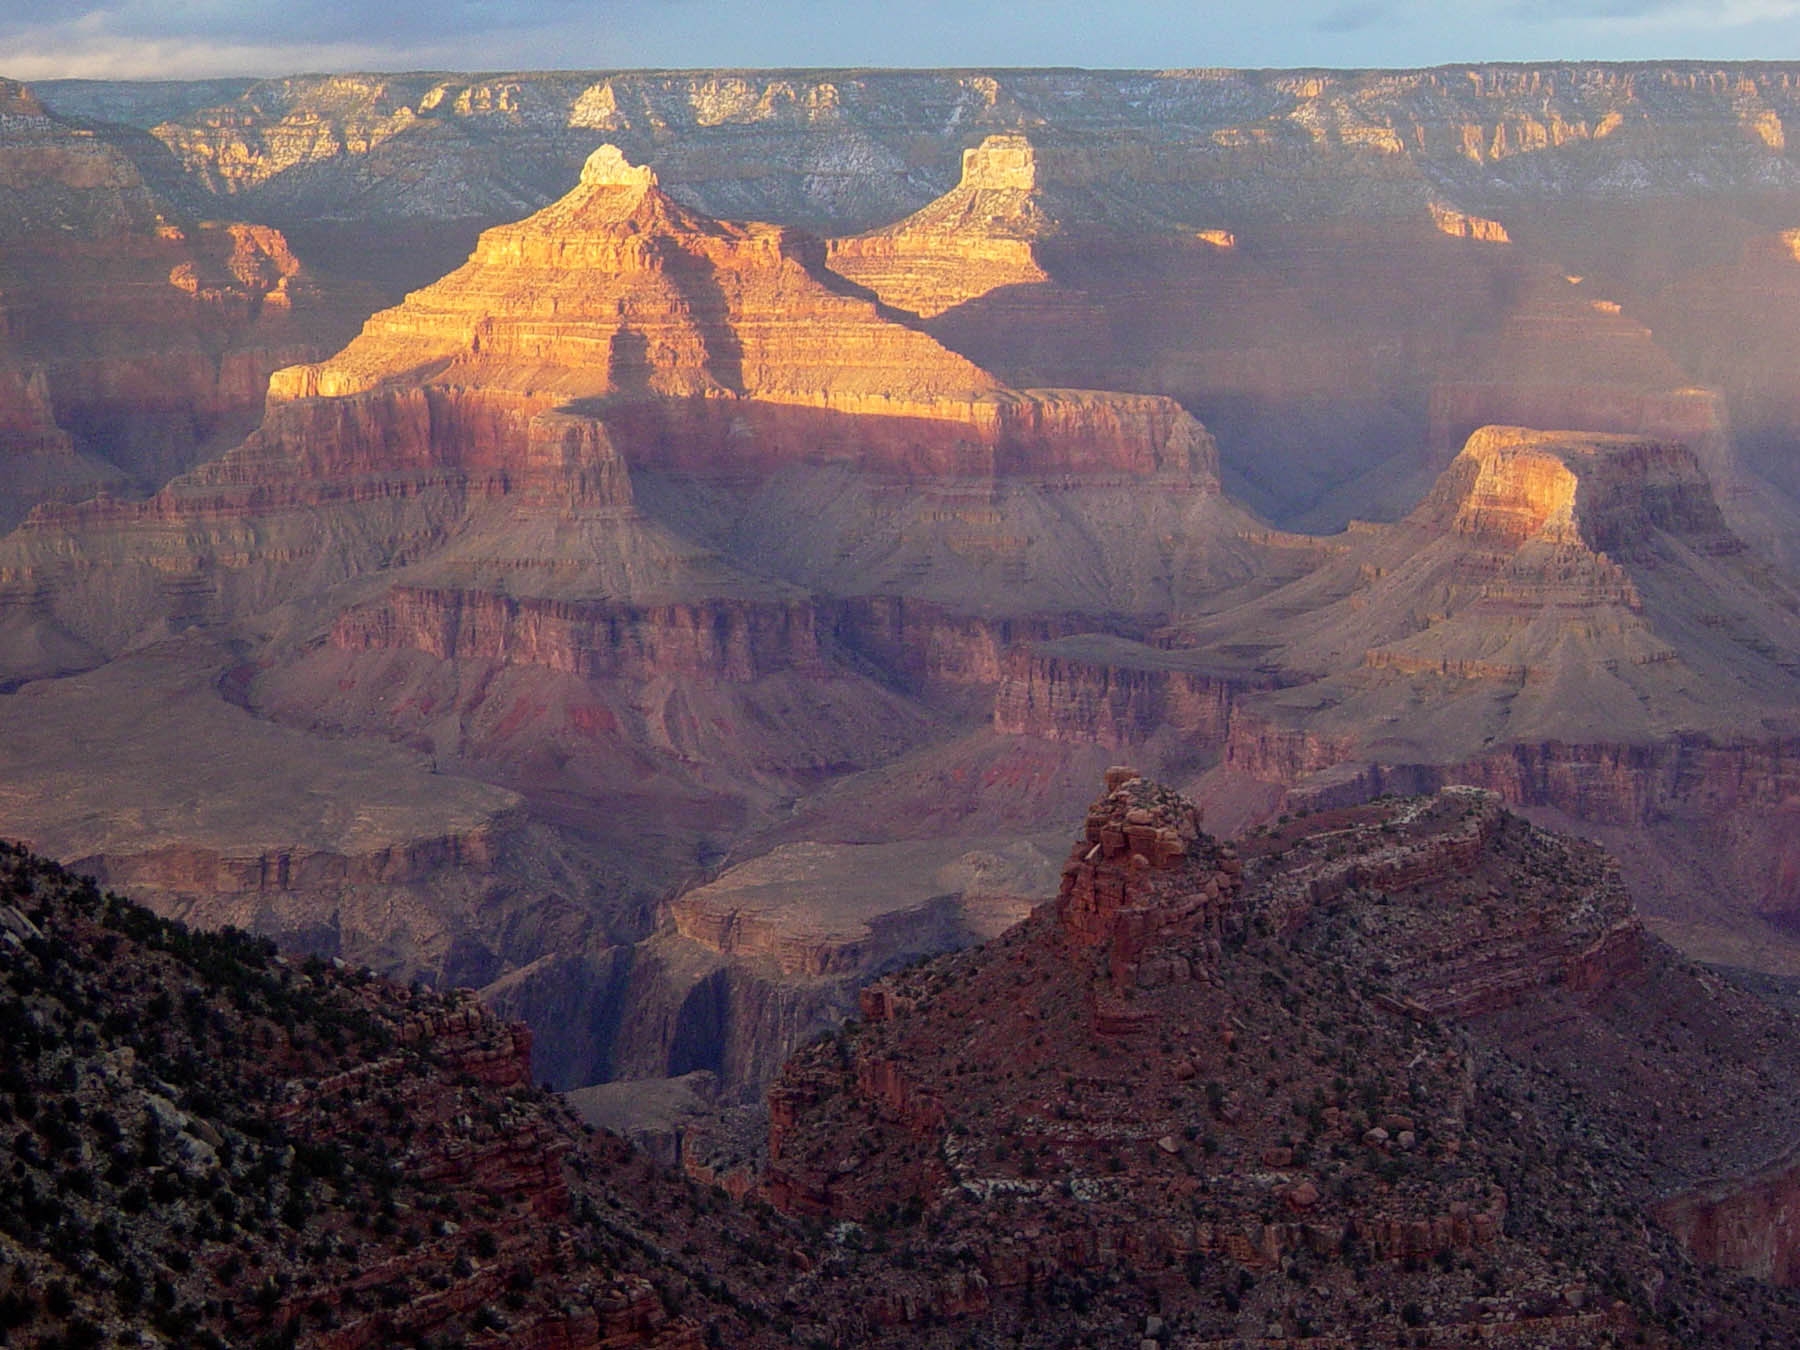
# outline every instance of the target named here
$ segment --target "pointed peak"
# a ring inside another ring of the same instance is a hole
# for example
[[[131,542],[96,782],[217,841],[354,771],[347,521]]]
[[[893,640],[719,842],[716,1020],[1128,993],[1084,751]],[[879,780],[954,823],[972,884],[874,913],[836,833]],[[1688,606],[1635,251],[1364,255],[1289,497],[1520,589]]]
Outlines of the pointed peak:
[[[961,186],[978,190],[1034,190],[1038,185],[1038,161],[1035,148],[1027,137],[1015,133],[988,136],[980,145],[964,150]]]
[[[652,167],[632,165],[616,145],[608,143],[599,147],[588,158],[581,173],[580,184],[587,187],[616,187],[650,189],[658,186],[658,179]]]

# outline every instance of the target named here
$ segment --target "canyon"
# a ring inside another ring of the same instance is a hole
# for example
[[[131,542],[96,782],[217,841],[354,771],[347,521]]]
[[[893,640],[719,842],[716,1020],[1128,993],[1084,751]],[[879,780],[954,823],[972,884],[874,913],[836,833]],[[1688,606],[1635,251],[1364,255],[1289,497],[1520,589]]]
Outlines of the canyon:
[[[0,1016],[14,1053],[0,1069],[0,1117],[13,1137],[14,1182],[0,1198],[0,1330],[16,1335],[211,1345],[272,1336],[323,1348],[462,1338],[508,1346],[941,1345],[945,1337],[1053,1346],[1063,1339],[1417,1345],[1419,1337],[1513,1346],[1725,1343],[1793,1332],[1793,1234],[1778,1219],[1791,1154],[1769,1154],[1794,1106],[1792,1011],[1680,958],[1642,928],[1610,859],[1595,846],[1535,828],[1474,787],[1326,811],[1221,844],[1187,798],[1115,765],[1069,846],[1057,897],[985,944],[911,965],[862,989],[859,1019],[803,1048],[775,1079],[764,1146],[728,1157],[704,1072],[621,1106],[623,1082],[570,1095],[585,1116],[634,1129],[663,1161],[578,1118],[569,1101],[531,1085],[531,1032],[462,991],[396,985],[341,961],[292,960],[238,928],[191,929],[11,845],[0,850]],[[662,1113],[661,1133],[643,1126],[646,1098]]]
[[[1800,526],[1791,389],[1800,184],[1785,144],[1800,72],[1778,64],[1470,67],[1418,72],[821,72],[339,76],[184,84],[1,84],[0,445],[0,753],[8,834],[194,925],[232,925],[405,982],[476,989],[498,1015],[534,1026],[532,1079],[570,1090],[637,1081],[662,1155],[741,1190],[754,1162],[657,1106],[740,1123],[795,1052],[875,998],[863,987],[912,961],[1044,929],[1067,833],[1108,764],[1124,757],[1194,801],[1247,870],[1256,830],[1462,786],[1614,849],[1642,916],[1617,932],[1534,933],[1511,955],[1454,926],[1408,958],[1458,980],[1381,976],[1399,1018],[1519,1020],[1522,990],[1633,991],[1667,953],[1784,977],[1800,971],[1800,856],[1795,853]],[[1134,1036],[1130,991],[1211,970],[1240,920],[1222,856],[1203,936],[1170,953],[1159,928],[1118,938],[1103,868],[1078,906],[1121,994],[1099,1036]],[[1476,1186],[1366,1219],[1403,1261],[1412,1223],[1503,1221]],[[1793,1142],[1763,1137],[1726,1179],[1701,1177],[1676,1229],[1725,1233],[1714,1199]],[[867,1219],[816,1175],[774,1175],[785,1204]],[[1188,873],[1168,839],[1130,847],[1155,877]],[[1314,895],[1265,900],[1270,922],[1316,922]],[[911,1090],[868,1065],[869,1091],[905,1116]]]

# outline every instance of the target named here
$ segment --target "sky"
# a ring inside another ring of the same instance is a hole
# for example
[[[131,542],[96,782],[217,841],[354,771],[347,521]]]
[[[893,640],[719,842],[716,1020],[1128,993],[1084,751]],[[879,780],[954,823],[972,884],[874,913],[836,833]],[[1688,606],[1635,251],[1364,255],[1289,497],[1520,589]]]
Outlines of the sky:
[[[780,67],[1082,66],[1091,68],[1256,67],[1401,67],[1493,60],[1800,60],[1800,0],[1214,0],[1105,2],[1101,0],[710,0],[0,0],[0,76],[29,80],[61,78],[186,78],[330,71]]]

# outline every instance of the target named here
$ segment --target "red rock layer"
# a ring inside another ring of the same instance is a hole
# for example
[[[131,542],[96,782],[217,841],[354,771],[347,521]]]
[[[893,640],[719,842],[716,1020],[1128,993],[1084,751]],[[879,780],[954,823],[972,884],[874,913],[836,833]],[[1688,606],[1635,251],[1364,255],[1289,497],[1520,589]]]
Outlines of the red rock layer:
[[[996,732],[1067,741],[1090,742],[1116,748],[1141,744],[1162,730],[1179,734],[1186,744],[1223,747],[1230,729],[1232,709],[1245,692],[1276,687],[1275,677],[1192,665],[1168,654],[1126,643],[1078,639],[1062,643],[1021,643],[1007,651],[998,677],[993,719]]]
[[[944,605],[904,596],[871,596],[846,599],[839,604],[835,618],[835,634],[857,651],[872,657],[885,669],[897,673],[913,688],[922,691],[961,686],[991,688],[1001,683],[1012,660],[1011,649],[1020,642],[1048,640],[1085,630],[1088,622],[1077,616],[1020,616],[990,617],[957,613]]]
[[[338,619],[331,632],[331,644],[349,652],[412,648],[446,661],[484,658],[599,679],[647,679],[656,676],[706,676],[746,683],[779,670],[824,672],[810,602],[757,604],[724,600],[658,605],[509,596],[492,592],[396,586],[374,605],[351,610]]]
[[[1598,1344],[1633,1319],[1622,1304],[1600,1312],[1585,1292],[1533,1299],[1540,1253],[1523,1234],[1541,1216],[1515,1213],[1510,1187],[1538,1184],[1502,1155],[1526,1157],[1534,1145],[1512,1143],[1523,1114],[1494,1108],[1473,1022],[1452,1043],[1430,1027],[1441,1016],[1485,1017],[1550,996],[1600,1008],[1645,971],[1628,900],[1597,852],[1534,831],[1480,791],[1380,804],[1246,841],[1243,858],[1198,834],[1192,804],[1118,768],[1076,843],[1059,900],[988,946],[890,976],[863,991],[861,1026],[795,1057],[770,1095],[770,1198],[793,1213],[894,1225],[922,1248],[941,1238],[969,1253],[983,1281],[976,1306],[997,1310],[1082,1275],[1153,1281],[1170,1316],[1222,1276],[1248,1304],[1252,1273],[1300,1270],[1315,1305],[1341,1287],[1353,1308],[1435,1255],[1433,1333]],[[1495,1275],[1481,1304],[1443,1294],[1458,1252]],[[1391,1342],[1367,1325],[1349,1337],[1361,1345]],[[947,1310],[928,1302],[907,1316],[921,1320]]]
[[[1796,1220],[1796,1206],[1800,1201],[1800,1172],[1791,1156],[1776,1160],[1749,1177],[1721,1179],[1673,1195],[1656,1207],[1656,1217],[1694,1258],[1710,1265],[1743,1272],[1778,1285],[1791,1287],[1800,1284],[1800,1224]]]
[[[418,840],[360,855],[285,849],[263,852],[229,852],[178,846],[114,858],[103,854],[71,859],[71,864],[109,885],[169,895],[206,895],[226,904],[239,897],[278,897],[303,891],[326,892],[342,887],[403,886],[431,879],[449,869],[472,869],[483,874],[492,871],[507,838],[519,827],[518,818],[498,819],[470,832]]]

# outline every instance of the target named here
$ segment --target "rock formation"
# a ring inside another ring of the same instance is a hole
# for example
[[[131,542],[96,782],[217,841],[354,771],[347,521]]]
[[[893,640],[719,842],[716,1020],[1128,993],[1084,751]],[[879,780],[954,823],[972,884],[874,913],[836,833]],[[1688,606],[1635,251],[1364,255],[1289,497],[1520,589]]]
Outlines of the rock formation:
[[[1141,745],[1157,737],[1178,738],[1186,745],[1216,749],[1225,744],[1233,708],[1245,693],[1276,687],[1277,679],[1268,673],[1211,662],[1201,653],[1152,647],[1125,639],[1086,635],[1045,642],[1019,643],[1008,650],[997,682],[992,726],[1002,734],[1091,742],[1114,748]]]
[[[961,181],[953,191],[898,224],[831,243],[827,261],[832,270],[874,291],[887,304],[927,319],[1002,287],[1035,285],[1050,280],[1035,255],[1035,244],[1062,228],[1040,192],[1037,151],[1025,136],[991,136],[963,154]]]
[[[1403,523],[1351,532],[1343,555],[1264,601],[1158,643],[1249,654],[1286,688],[1236,697],[1223,755],[1225,766],[1326,801],[1462,781],[1492,786],[1519,804],[1551,806],[1587,820],[1653,830],[1663,818],[1734,814],[1742,829],[1780,809],[1784,790],[1796,631],[1788,582],[1729,531],[1707,478],[1685,445],[1639,437],[1489,427],[1476,432],[1424,502]],[[1769,897],[1766,911],[1790,903]]]
[[[0,159],[35,280],[0,269],[0,435],[39,510],[0,547],[0,650],[22,831],[195,921],[231,921],[406,974],[472,981],[546,1027],[539,1070],[560,1084],[706,1070],[739,1096],[838,1013],[866,974],[990,929],[1020,901],[1010,889],[980,915],[938,869],[1040,837],[1120,754],[1205,794],[1215,827],[1465,781],[1604,833],[1622,852],[1656,930],[1720,959],[1779,966],[1800,880],[1795,831],[1794,587],[1780,570],[1798,518],[1743,465],[1791,485],[1795,182],[1781,144],[1797,81],[1788,68],[1681,65],[1327,73],[833,73],[351,77],[193,86],[64,85],[1,95]],[[339,353],[278,372],[260,430],[144,501],[135,494],[236,437],[331,273],[315,259],[411,292]],[[1475,987],[1511,1001],[1539,968],[1589,978],[1582,927],[1541,963],[1487,951]],[[1395,522],[1317,539],[1271,530],[1235,502],[1294,527],[1335,528],[1357,513]],[[83,786],[80,767],[109,755],[104,730],[137,781]],[[293,231],[195,224],[213,214],[261,215]],[[908,883],[851,884],[862,859],[899,870]],[[452,238],[469,261],[438,280],[427,265]],[[146,324],[172,338],[154,359],[133,345]],[[1460,994],[1389,992],[1446,1013]],[[202,773],[234,786],[202,803]]]
[[[190,221],[148,186],[132,161],[107,138],[49,115],[27,89],[0,81],[0,181],[8,190],[0,218],[0,392],[0,522],[11,527],[40,499],[88,496],[97,488],[149,490],[242,434],[254,423],[271,372],[341,340],[347,326],[343,306],[356,296],[322,294],[276,230],[248,224]]]
[[[1015,390],[893,317],[822,267],[823,246],[795,229],[714,221],[683,205],[610,145],[594,152],[572,193],[524,221],[486,231],[466,266],[379,315],[337,356],[277,373],[261,429],[142,503],[110,497],[41,509],[4,545],[6,659],[16,680],[63,673],[192,631],[244,644],[223,682],[239,704],[294,731],[398,741],[446,776],[470,776],[521,794],[499,842],[448,820],[435,832],[398,801],[376,860],[310,820],[259,830],[246,818],[267,795],[243,793],[232,840],[221,823],[159,817],[155,844],[84,843],[78,856],[179,911],[324,943],[393,972],[473,975],[519,1012],[579,1006],[590,1023],[541,1056],[550,1077],[573,1086],[627,1070],[661,1076],[708,1067],[735,1093],[754,1090],[800,1037],[841,1012],[859,975],[991,931],[1007,899],[978,887],[967,913],[932,901],[960,886],[866,910],[853,926],[771,934],[749,921],[719,929],[705,887],[669,911],[676,933],[635,957],[617,944],[647,936],[650,898],[673,894],[806,789],[928,746],[985,697],[1010,637],[1169,617],[1224,584],[1265,586],[1266,533],[1221,497],[1213,441],[1169,399],[1071,390]],[[477,916],[494,885],[566,867],[606,883],[596,910],[564,907],[575,882],[562,879],[502,937]],[[932,843],[915,868],[926,876],[994,843],[977,827]],[[33,838],[60,849],[84,834],[50,810],[33,814]],[[404,932],[373,932],[368,887],[398,907]],[[185,701],[204,727],[237,715],[208,695]],[[430,798],[429,780],[408,773],[401,797]],[[829,852],[858,841],[834,831],[808,841]],[[585,836],[579,845],[542,837],[539,825]],[[615,1016],[626,987],[638,1011]]]
[[[685,204],[719,217],[777,220],[840,236],[870,231],[873,258],[894,222],[951,193],[963,155],[991,136],[1031,138],[1039,185],[1066,193],[1052,214],[1085,242],[1058,257],[1035,245],[1031,266],[1052,279],[1002,287],[931,320],[934,333],[1014,385],[1095,385],[1175,395],[1223,437],[1241,497],[1287,524],[1335,526],[1378,503],[1390,519],[1411,504],[1386,459],[1413,465],[1433,445],[1445,456],[1480,422],[1570,426],[1496,406],[1433,440],[1430,393],[1506,380],[1479,367],[1510,306],[1543,279],[1575,274],[1678,357],[1684,377],[1659,389],[1720,388],[1757,473],[1793,487],[1784,464],[1796,413],[1781,374],[1792,362],[1745,352],[1747,330],[1771,353],[1794,347],[1779,233],[1799,218],[1784,126],[1797,114],[1789,65],[1544,64],[1399,72],[856,71],[329,76],[135,87],[86,81],[45,87],[49,106],[99,127],[150,179],[192,195],[198,215],[251,215],[331,243],[328,252],[393,258],[408,290],[429,280],[430,229],[513,219],[560,196],[599,138],[652,165]],[[1661,434],[1654,422],[1605,420],[1580,429]],[[1091,250],[1093,225],[1131,236],[1125,249]],[[1147,236],[1185,236],[1195,249],[1143,248]],[[972,220],[952,250],[973,250],[983,226]],[[1232,236],[1235,250],[1199,241]]]
[[[1505,1344],[1607,1344],[1616,1336],[1658,1339],[1694,1314],[1662,1311],[1600,1269],[1698,1291],[1708,1278],[1642,1225],[1659,1192],[1714,1162],[1693,1126],[1663,1127],[1606,1096],[1604,1084],[1698,1071],[1729,1094],[1755,1074],[1757,1036],[1775,1036],[1780,1015],[1677,964],[1643,932],[1609,862],[1595,849],[1537,831],[1473,788],[1335,813],[1223,847],[1197,831],[1191,803],[1118,768],[1075,845],[1060,898],[994,943],[880,980],[863,993],[864,1023],[795,1057],[772,1094],[768,1191],[780,1206],[880,1230],[924,1259],[941,1243],[966,1252],[982,1278],[979,1311],[998,1327],[1103,1301],[1119,1321],[1136,1305],[1121,1290],[1156,1290],[1153,1322],[1203,1345],[1281,1335],[1407,1345],[1414,1327]],[[1673,1042],[1667,1029],[1713,998],[1733,1007]],[[1588,1254],[1579,1277],[1544,1256],[1568,1240]],[[1526,1054],[1555,1026],[1575,1042],[1545,1062]],[[1730,1016],[1758,1029],[1722,1050]],[[1645,1022],[1641,1004],[1667,995],[1670,1010]],[[1619,1227],[1593,1209],[1602,1193],[1618,1208]],[[909,1317],[971,1315],[941,1303]],[[1704,1099],[1743,1120],[1741,1099]],[[1766,1127],[1735,1161],[1780,1136]]]

